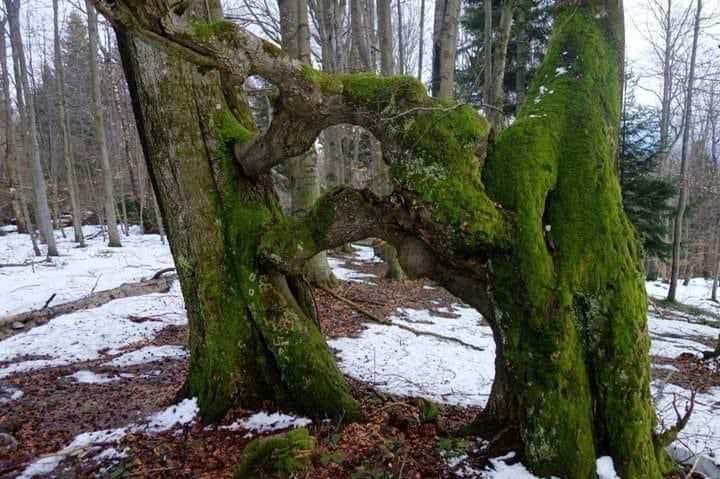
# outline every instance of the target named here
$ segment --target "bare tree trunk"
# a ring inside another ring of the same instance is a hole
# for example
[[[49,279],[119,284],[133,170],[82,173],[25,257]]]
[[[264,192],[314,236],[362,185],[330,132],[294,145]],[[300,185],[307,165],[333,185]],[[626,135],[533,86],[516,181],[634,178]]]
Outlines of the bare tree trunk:
[[[394,74],[394,68],[393,35],[391,17],[391,0],[377,0],[377,9],[378,31],[380,50],[380,70],[382,75],[388,76]]]
[[[490,105],[494,97],[492,76],[493,68],[493,50],[492,46],[493,22],[493,13],[492,0],[483,0],[484,14],[483,50],[484,58],[484,102]]]
[[[517,23],[517,39],[516,56],[517,60],[515,80],[515,88],[517,97],[516,102],[516,115],[525,101],[527,84],[527,72],[528,56],[529,52],[528,37],[526,30],[526,22],[524,8],[519,8]]]
[[[29,85],[27,68],[20,29],[19,9],[20,5],[19,0],[5,0],[10,30],[10,37],[14,58],[18,61],[14,62],[17,67],[16,77],[19,77],[24,95],[25,111],[21,111],[21,116],[25,116],[25,124],[28,130],[27,145],[29,149],[28,153],[35,197],[36,219],[40,233],[46,239],[48,256],[59,256],[52,227],[45,182],[40,157],[34,99]]]
[[[109,157],[105,128],[105,124],[101,94],[97,52],[98,37],[96,12],[90,0],[86,0],[86,5],[88,21],[89,57],[92,99],[94,107],[95,129],[103,178],[103,186],[104,208],[108,231],[108,247],[118,247],[122,246],[117,223],[116,208],[113,190],[113,175]]]
[[[418,79],[422,81],[423,60],[424,50],[425,13],[425,0],[420,0],[420,8],[419,31],[419,38],[418,67],[418,71],[417,75]]]
[[[488,113],[488,118],[496,129],[501,126],[500,124],[503,119],[502,111],[504,104],[504,91],[503,84],[505,76],[505,68],[507,57],[507,51],[511,30],[515,0],[505,0],[502,7],[497,41],[494,48],[492,88],[493,97],[492,95],[491,105],[495,108],[491,108]]]
[[[676,301],[677,283],[679,274],[681,249],[682,229],[687,200],[688,188],[686,174],[688,159],[689,137],[692,115],[692,104],[695,75],[695,67],[702,6],[702,0],[697,0],[697,7],[696,11],[688,81],[685,100],[684,123],[682,139],[681,162],[680,181],[678,203],[676,214],[674,221],[672,254],[671,276],[667,300]]]
[[[404,25],[402,13],[402,9],[401,0],[396,0],[397,16],[398,45],[399,61],[398,69],[398,74],[403,75],[405,74],[405,56],[404,33]]]
[[[366,36],[363,28],[362,13],[362,5],[361,0],[350,0],[351,17],[351,32],[353,48],[357,53],[360,64],[360,71],[369,71],[371,61]]]
[[[432,90],[433,96],[442,99],[449,99],[453,97],[454,88],[455,60],[457,48],[457,41],[460,4],[458,0],[437,0],[435,7],[435,12],[433,56]]]
[[[5,139],[7,168],[9,183],[10,200],[13,214],[15,218],[18,233],[28,233],[28,228],[23,211],[22,203],[24,202],[24,195],[18,179],[18,173],[14,133],[14,126],[12,116],[10,93],[9,76],[7,68],[6,37],[6,32],[5,28],[6,22],[6,18],[0,19],[0,57],[2,72],[3,114],[3,122],[5,126]]]
[[[64,68],[61,57],[60,34],[58,4],[58,0],[53,0],[54,42],[54,58],[56,77],[56,84],[58,99],[58,105],[63,141],[63,150],[66,180],[70,197],[71,209],[73,220],[74,241],[82,247],[85,246],[84,236],[82,230],[82,215],[79,202],[77,176],[69,126],[69,122],[64,87]]]

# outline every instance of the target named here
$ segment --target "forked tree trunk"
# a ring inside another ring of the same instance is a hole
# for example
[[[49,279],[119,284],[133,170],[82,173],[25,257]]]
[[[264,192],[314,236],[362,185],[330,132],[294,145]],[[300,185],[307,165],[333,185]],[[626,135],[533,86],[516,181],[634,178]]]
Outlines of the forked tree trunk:
[[[233,404],[255,409],[265,400],[272,399],[281,406],[315,417],[330,416],[356,420],[360,413],[316,323],[311,297],[301,278],[288,276],[268,266],[256,253],[261,232],[282,216],[269,174],[247,179],[232,159],[229,144],[252,135],[248,106],[240,99],[236,103],[244,123],[239,122],[227,106],[217,72],[199,73],[196,67],[131,37],[117,34],[148,168],[166,223],[168,236],[181,283],[189,320],[191,361],[186,385],[187,393],[198,397],[201,417],[206,420],[219,419]]]
[[[595,479],[597,456],[610,455],[623,479],[659,479],[668,466],[663,435],[654,434],[655,414],[650,395],[649,341],[640,244],[623,210],[615,164],[622,84],[623,16],[618,0],[567,0],[559,4],[547,56],[529,91],[529,100],[514,123],[501,133],[483,165],[489,128],[470,106],[440,107],[426,98],[422,84],[410,78],[379,78],[366,75],[329,76],[264,52],[261,42],[242,29],[226,22],[210,40],[195,36],[202,59],[187,51],[188,36],[168,23],[143,22],[141,27],[163,36],[174,53],[201,64],[209,59],[223,72],[257,71],[280,87],[282,104],[293,116],[275,119],[269,131],[283,132],[253,139],[249,121],[240,123],[226,110],[215,72],[198,73],[197,68],[132,41],[120,41],[147,156],[163,208],[173,213],[166,220],[190,318],[191,348],[190,393],[198,395],[204,417],[217,417],[229,403],[254,404],[265,396],[306,413],[357,411],[317,329],[297,275],[298,265],[317,252],[372,235],[395,243],[406,272],[430,276],[486,315],[497,343],[496,376],[484,423],[517,430],[528,466],[540,476]],[[344,188],[324,195],[306,218],[282,218],[266,172],[273,166],[307,149],[330,119],[365,126],[381,141],[395,181],[400,185],[389,199]],[[127,2],[116,0],[107,9],[118,18],[129,11]],[[245,53],[237,63],[227,60],[230,53]],[[224,146],[235,144],[235,162]],[[270,140],[283,143],[274,150]]]
[[[108,247],[118,247],[122,246],[117,223],[116,207],[113,190],[113,175],[109,157],[101,93],[97,53],[98,34],[96,13],[90,0],[86,0],[86,6],[88,19],[89,57],[89,64],[91,83],[91,94],[93,102],[95,133],[98,148],[103,180],[103,207],[108,230]]]

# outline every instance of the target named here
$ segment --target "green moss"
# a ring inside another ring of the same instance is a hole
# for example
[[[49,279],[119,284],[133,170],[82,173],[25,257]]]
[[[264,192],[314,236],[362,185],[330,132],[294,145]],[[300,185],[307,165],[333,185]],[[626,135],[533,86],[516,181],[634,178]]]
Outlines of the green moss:
[[[283,57],[287,54],[279,47],[273,43],[262,39],[262,48],[265,52],[274,57]]]
[[[308,80],[318,85],[323,93],[328,94],[340,94],[343,90],[343,85],[337,75],[330,74],[317,70],[306,64],[302,64],[301,66],[303,73]]]
[[[235,31],[235,26],[232,21],[218,20],[219,21],[209,22],[191,21],[192,35],[203,41],[206,41],[214,37],[219,38],[223,38],[224,35]]]
[[[290,431],[286,434],[254,439],[244,448],[242,460],[234,476],[235,479],[287,478],[293,477],[303,470],[311,452],[315,447],[316,441],[304,427]]]
[[[366,109],[373,109],[379,111],[383,111],[392,106],[400,107],[404,104],[419,104],[428,98],[424,87],[420,81],[410,76],[394,76],[386,77],[377,75],[373,73],[358,73],[356,74],[338,75],[337,77],[342,84],[342,92],[344,97],[354,104]]]
[[[256,133],[252,131],[241,123],[230,111],[229,109],[225,107],[219,112],[217,120],[217,133],[220,140],[225,143],[243,143],[253,139],[256,135]],[[253,123],[248,123],[252,125]]]
[[[593,477],[597,454],[611,454],[623,478],[660,478],[651,436],[655,418],[649,396],[648,342],[640,249],[634,232],[623,212],[614,164],[620,112],[621,73],[613,36],[588,11],[561,11],[555,21],[556,28],[543,65],[529,90],[529,99],[513,125],[498,136],[494,152],[483,172],[489,196],[512,212],[513,255],[493,259],[493,289],[502,314],[501,326],[507,343],[503,349],[521,390],[517,390],[522,418],[522,431],[528,463],[537,474],[567,477]]]

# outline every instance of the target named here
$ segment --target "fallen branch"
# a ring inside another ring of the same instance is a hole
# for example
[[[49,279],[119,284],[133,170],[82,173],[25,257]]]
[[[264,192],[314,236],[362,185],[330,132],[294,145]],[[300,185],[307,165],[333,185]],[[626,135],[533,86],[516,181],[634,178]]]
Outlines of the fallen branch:
[[[173,275],[162,276],[173,269],[167,268],[156,273],[152,278],[134,283],[125,283],[116,288],[92,293],[80,299],[49,307],[48,306],[54,295],[50,298],[42,308],[5,317],[0,319],[0,337],[7,336],[27,329],[35,325],[43,324],[55,317],[81,310],[95,308],[116,299],[138,296],[154,293],[165,293],[169,291],[170,287],[177,276]]]
[[[45,260],[37,261],[27,260],[21,263],[8,263],[0,264],[0,268],[14,267],[18,267],[33,266],[37,264],[48,263],[52,263],[52,259],[48,256]]]
[[[320,289],[348,305],[365,316],[373,322],[389,326],[394,326],[410,332],[416,335],[431,336],[443,340],[456,343],[469,348],[479,351],[484,351],[484,349],[456,338],[429,331],[418,330],[400,323],[396,323],[382,318],[367,310],[353,301],[346,298],[328,289],[320,287]]]

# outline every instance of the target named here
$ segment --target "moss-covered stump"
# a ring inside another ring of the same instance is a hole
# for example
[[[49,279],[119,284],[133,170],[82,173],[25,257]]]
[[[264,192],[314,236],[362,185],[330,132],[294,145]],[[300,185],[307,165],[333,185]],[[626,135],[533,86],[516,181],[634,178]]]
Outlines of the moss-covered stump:
[[[304,428],[292,430],[285,434],[256,438],[244,448],[242,460],[235,474],[233,479],[265,479],[269,478],[284,479],[294,477],[303,470],[316,443],[315,438],[309,434],[308,430]]]

